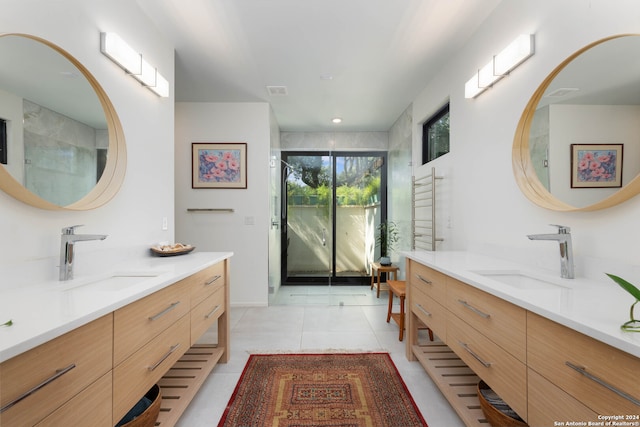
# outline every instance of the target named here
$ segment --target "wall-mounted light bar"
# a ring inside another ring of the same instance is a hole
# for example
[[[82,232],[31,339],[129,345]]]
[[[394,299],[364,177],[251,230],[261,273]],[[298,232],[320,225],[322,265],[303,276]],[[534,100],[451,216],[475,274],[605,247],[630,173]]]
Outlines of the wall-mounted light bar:
[[[514,69],[534,54],[534,34],[522,34],[498,54],[494,56],[490,62],[476,72],[473,77],[466,82],[465,87],[465,98],[475,98],[508,74]]]
[[[142,55],[129,46],[121,37],[114,33],[101,32],[100,37],[100,49],[102,53],[126,71],[126,72],[139,81],[146,87],[161,97],[169,97],[169,83],[153,66],[143,59]]]

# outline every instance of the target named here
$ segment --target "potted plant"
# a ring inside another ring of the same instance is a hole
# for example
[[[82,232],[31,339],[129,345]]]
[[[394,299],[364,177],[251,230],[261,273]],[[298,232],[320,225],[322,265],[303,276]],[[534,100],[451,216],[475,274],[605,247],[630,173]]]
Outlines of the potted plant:
[[[377,226],[378,234],[376,240],[376,245],[380,247],[380,254],[381,256],[379,261],[381,265],[391,265],[390,255],[399,239],[399,235],[397,225],[391,221],[383,221]]]

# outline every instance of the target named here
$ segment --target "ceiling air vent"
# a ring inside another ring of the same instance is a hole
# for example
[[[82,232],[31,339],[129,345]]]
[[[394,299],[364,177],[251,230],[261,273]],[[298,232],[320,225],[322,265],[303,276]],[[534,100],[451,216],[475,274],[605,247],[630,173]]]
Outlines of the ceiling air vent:
[[[545,95],[546,97],[553,98],[563,97],[580,90],[577,88],[559,88]]]
[[[267,89],[270,96],[283,96],[288,95],[287,88],[286,86],[267,86]]]

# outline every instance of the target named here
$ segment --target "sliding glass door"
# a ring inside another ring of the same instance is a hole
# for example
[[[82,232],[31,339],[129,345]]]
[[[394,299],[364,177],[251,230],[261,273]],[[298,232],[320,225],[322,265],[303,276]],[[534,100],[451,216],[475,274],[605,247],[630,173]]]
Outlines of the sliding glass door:
[[[283,196],[282,219],[282,284],[369,284],[370,264],[375,254],[375,235],[377,226],[386,213],[386,186],[386,153],[356,152],[284,152],[282,158],[282,192]]]
[[[283,183],[282,193],[284,202],[282,223],[283,273],[282,284],[301,283],[312,283],[329,284],[332,275],[333,219],[332,201],[333,197],[333,163],[329,154],[291,154],[283,154],[283,167],[282,171]]]

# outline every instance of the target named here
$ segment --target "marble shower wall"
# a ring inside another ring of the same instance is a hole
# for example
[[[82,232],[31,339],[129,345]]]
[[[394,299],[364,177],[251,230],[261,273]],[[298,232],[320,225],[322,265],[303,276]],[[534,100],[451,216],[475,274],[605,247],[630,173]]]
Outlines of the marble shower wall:
[[[411,198],[412,168],[411,164],[412,154],[412,127],[413,121],[411,104],[399,117],[389,131],[388,172],[388,218],[399,226],[400,234],[400,240],[398,246],[399,251],[411,249]],[[404,278],[404,258],[395,253],[391,259],[401,267],[400,276]]]
[[[100,147],[106,149],[108,145],[107,130],[99,130],[24,99],[24,152],[25,156],[24,185],[32,192],[49,201],[62,206],[70,204],[80,199],[93,189],[98,179],[97,162]]]
[[[282,132],[280,135],[281,149],[284,151],[319,151],[323,150],[342,151],[388,150],[389,146],[389,132]]]

